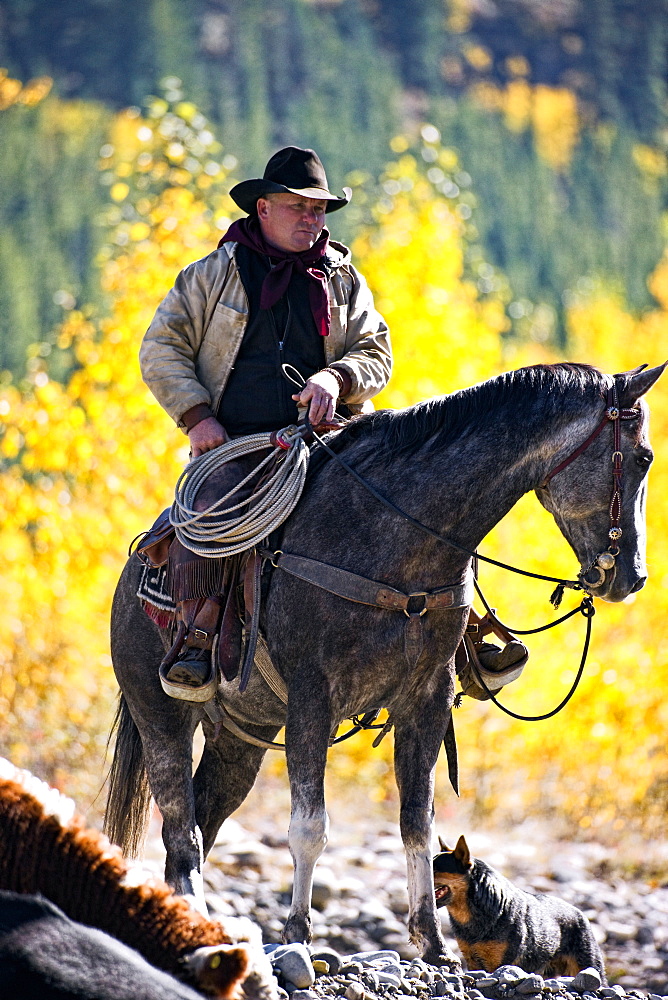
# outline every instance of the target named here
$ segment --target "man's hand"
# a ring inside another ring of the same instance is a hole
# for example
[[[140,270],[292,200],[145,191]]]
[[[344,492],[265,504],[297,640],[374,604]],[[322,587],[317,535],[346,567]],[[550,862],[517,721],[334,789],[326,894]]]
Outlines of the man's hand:
[[[193,426],[187,434],[191,445],[192,458],[195,458],[229,441],[229,437],[225,430],[215,417],[208,417]]]
[[[339,385],[335,376],[328,371],[321,371],[310,377],[301,392],[292,396],[299,406],[307,406],[309,421],[315,426],[321,423],[332,421],[337,400],[339,396]]]

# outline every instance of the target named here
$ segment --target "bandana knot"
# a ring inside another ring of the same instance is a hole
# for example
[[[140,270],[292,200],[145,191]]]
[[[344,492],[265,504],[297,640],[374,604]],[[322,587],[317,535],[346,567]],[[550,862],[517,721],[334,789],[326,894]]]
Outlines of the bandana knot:
[[[293,253],[280,250],[266,241],[256,220],[249,217],[233,223],[219,242],[218,247],[226,242],[235,241],[275,261],[263,282],[261,290],[260,305],[261,309],[270,309],[285,293],[295,270],[309,278],[309,303],[320,336],[329,336],[331,319],[328,289],[328,275],[324,267],[315,266],[323,259],[329,244],[329,232],[324,228],[318,239],[311,248],[300,253]]]

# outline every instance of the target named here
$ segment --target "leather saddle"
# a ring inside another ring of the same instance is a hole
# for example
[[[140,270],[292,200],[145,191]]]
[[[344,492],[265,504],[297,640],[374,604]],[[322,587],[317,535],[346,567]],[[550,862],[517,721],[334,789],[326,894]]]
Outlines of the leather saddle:
[[[135,550],[141,561],[147,565],[157,568],[163,566],[167,563],[169,548],[175,537],[175,532],[170,520],[170,514],[171,508],[166,508],[159,516],[150,529],[142,534]]]

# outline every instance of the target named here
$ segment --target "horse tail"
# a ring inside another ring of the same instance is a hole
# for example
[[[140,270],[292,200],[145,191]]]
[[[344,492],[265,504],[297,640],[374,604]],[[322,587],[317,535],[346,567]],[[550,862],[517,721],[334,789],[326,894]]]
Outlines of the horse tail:
[[[121,694],[110,737],[116,732],[116,740],[113,759],[109,774],[109,791],[104,819],[104,831],[112,842],[120,846],[126,856],[135,857],[140,854],[145,836],[151,797],[140,736],[123,695]]]

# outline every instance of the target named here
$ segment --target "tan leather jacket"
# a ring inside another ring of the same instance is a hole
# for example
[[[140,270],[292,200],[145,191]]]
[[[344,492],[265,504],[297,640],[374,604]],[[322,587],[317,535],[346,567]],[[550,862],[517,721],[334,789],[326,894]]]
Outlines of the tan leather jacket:
[[[159,402],[180,427],[184,428],[181,417],[194,406],[205,403],[215,415],[247,326],[249,305],[235,259],[236,243],[230,242],[180,272],[173,287],[159,306],[141,345],[140,362],[143,379]],[[349,251],[342,244],[330,243],[328,253],[331,271],[328,283],[332,326],[324,345],[327,365],[335,362],[350,375],[352,386],[344,401],[355,411],[384,387],[389,379],[392,361],[388,327],[375,308],[367,282],[351,264]]]

